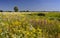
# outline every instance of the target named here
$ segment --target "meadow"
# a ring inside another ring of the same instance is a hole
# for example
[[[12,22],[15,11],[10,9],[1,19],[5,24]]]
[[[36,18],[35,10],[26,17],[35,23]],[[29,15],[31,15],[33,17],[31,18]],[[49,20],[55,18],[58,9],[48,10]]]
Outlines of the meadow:
[[[0,38],[60,38],[60,12],[0,12]]]

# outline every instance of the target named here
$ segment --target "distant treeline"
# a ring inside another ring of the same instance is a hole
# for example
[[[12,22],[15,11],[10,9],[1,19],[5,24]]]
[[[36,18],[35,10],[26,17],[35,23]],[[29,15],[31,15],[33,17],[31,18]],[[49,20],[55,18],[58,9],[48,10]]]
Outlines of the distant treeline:
[[[60,11],[34,11],[25,10],[21,11],[17,11],[20,12],[60,12]],[[14,11],[6,11],[0,10],[0,12],[16,12]]]
[[[33,11],[25,10],[27,11],[17,11],[20,12],[35,12]],[[14,11],[6,11],[0,10],[0,12],[16,12]]]

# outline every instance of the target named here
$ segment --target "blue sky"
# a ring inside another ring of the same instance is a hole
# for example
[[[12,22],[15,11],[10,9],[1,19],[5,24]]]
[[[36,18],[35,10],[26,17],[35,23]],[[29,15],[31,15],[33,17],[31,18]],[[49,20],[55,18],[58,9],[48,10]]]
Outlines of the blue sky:
[[[4,10],[4,11],[8,10],[13,11],[14,6],[18,6],[19,10],[25,10],[38,11],[60,11],[60,0],[0,0],[0,10]]]

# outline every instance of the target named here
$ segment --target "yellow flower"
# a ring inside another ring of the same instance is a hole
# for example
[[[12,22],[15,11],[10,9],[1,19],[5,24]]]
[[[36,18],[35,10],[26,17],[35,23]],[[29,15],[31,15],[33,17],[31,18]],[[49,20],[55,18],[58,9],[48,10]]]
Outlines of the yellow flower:
[[[26,33],[24,34],[29,35],[30,33],[26,31]]]
[[[18,30],[18,32],[22,32],[22,30]]]
[[[2,31],[2,29],[0,29],[0,34]]]
[[[34,32],[36,32],[36,29],[34,28],[31,30]]]
[[[18,21],[16,21],[11,24],[16,25],[20,25],[22,23]]]
[[[42,30],[38,28],[37,29],[40,33]]]
[[[38,33],[41,34],[41,32]]]
[[[36,21],[40,20],[38,19],[37,17]]]
[[[16,29],[14,28],[12,28],[15,33]]]
[[[27,32],[27,35],[29,35],[29,32]]]

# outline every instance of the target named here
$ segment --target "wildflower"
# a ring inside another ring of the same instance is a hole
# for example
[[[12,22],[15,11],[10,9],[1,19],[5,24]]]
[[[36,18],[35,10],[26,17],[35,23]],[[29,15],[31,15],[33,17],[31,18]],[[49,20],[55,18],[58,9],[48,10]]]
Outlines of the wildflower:
[[[22,23],[18,21],[16,21],[11,24],[16,25],[20,25]]]
[[[2,29],[0,29],[0,33],[2,33]]]
[[[31,34],[30,33],[26,31],[25,34],[27,35]]]
[[[42,30],[38,28],[37,29],[40,33]]]
[[[32,31],[35,32],[36,32],[35,28],[34,27]]]

